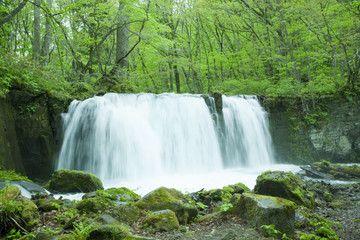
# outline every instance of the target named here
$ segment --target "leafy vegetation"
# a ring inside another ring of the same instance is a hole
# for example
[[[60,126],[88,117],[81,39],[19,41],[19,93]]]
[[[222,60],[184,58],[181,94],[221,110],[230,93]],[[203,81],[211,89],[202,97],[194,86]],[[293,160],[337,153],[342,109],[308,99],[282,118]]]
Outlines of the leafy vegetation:
[[[300,237],[299,238],[299,239],[304,240],[308,240],[312,239],[316,240],[321,239],[332,239],[336,240],[339,239],[339,238],[333,228],[342,228],[342,225],[338,222],[333,222],[328,220],[323,217],[320,216],[315,213],[312,213],[304,210],[304,211],[300,210],[300,214],[306,219],[301,223],[298,223],[298,226],[305,229],[312,229],[312,233],[310,234],[306,234],[300,231],[298,233]]]
[[[1,170],[0,168],[0,180],[8,180],[12,181],[21,180],[30,181],[30,182],[32,181],[27,178],[29,177],[23,176],[22,176],[14,171],[15,170]]]
[[[128,92],[175,92],[206,93],[218,91],[228,94],[254,94],[304,96],[330,95],[340,92],[350,95],[359,94],[359,71],[360,67],[359,42],[360,7],[358,1],[314,0],[299,1],[237,0],[224,1],[218,0],[169,1],[88,0],[76,1],[53,0],[39,1],[5,0],[0,3],[0,47],[1,51],[0,66],[0,96],[4,97],[10,89],[20,88],[37,92],[47,92],[64,97],[70,95],[80,98],[107,91]],[[311,125],[315,119],[327,117],[309,115],[307,120]]]

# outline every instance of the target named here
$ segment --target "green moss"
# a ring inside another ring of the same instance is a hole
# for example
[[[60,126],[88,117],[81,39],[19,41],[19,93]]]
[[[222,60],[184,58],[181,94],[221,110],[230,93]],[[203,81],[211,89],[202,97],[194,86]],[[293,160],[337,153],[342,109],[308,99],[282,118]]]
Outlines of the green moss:
[[[9,185],[4,188],[0,190],[0,202],[4,202],[14,200],[21,194],[21,190],[17,187],[12,185]]]
[[[201,223],[205,222],[209,222],[221,216],[221,212],[220,211],[216,211],[216,212],[202,216],[201,216],[195,220],[198,222]]]
[[[235,184],[227,186],[231,188],[235,191],[232,193],[241,193],[246,192],[251,190],[248,187],[242,183],[237,183]]]
[[[104,190],[97,190],[96,193],[99,196],[108,198],[112,200],[127,201],[135,201],[139,199],[140,197],[141,196],[137,194],[125,187],[121,187],[123,188],[112,188]]]
[[[273,201],[276,206],[284,206],[289,208],[293,210],[295,209],[295,203],[289,200],[279,197],[275,197],[262,195],[258,194],[250,193],[246,193],[242,196],[245,196],[252,197],[260,201],[269,199]]]
[[[61,200],[55,199],[40,199],[36,201],[35,202],[39,210],[46,212],[52,211],[53,210],[57,210],[60,206],[64,204]]]
[[[76,192],[89,192],[99,190],[103,190],[103,185],[99,178],[94,175],[90,173],[82,172],[80,171],[63,169],[55,171],[49,184],[50,191],[59,192],[69,193]]]
[[[314,169],[320,172],[322,172],[333,175],[336,178],[360,178],[360,167],[357,165],[350,165],[350,166],[335,164],[337,165],[331,165],[329,161],[321,160],[323,161],[313,163],[311,166]]]
[[[98,225],[93,225],[89,231],[89,234],[87,239],[95,239],[108,240],[119,239],[123,239],[125,238],[127,233],[131,230],[126,226],[119,223],[112,223],[114,224]]]
[[[153,211],[156,211],[168,209],[175,212],[180,222],[183,223],[190,221],[196,217],[198,213],[195,203],[190,203],[183,194],[179,191],[175,189],[170,189],[163,187],[161,187],[149,193],[134,204],[141,209],[145,209]]]
[[[267,171],[258,176],[254,190],[255,193],[285,198],[295,202],[296,203],[310,208],[314,208],[315,204],[315,198],[313,194],[307,190],[305,186],[294,174],[290,172],[274,171]]]
[[[86,212],[92,212],[96,213],[100,211],[102,212],[106,209],[113,206],[114,205],[109,199],[99,198],[101,197],[98,197],[94,198],[90,198],[82,200],[78,202],[77,203],[76,208],[81,211]]]
[[[17,173],[12,170],[7,171],[5,170],[0,170],[0,180],[4,181],[7,180],[14,181],[19,180],[23,180],[31,182],[33,181],[29,180],[26,176],[21,176],[21,175]]]
[[[174,212],[170,210],[161,210],[163,211],[151,212],[149,213],[146,218],[145,222],[148,226],[152,226],[152,231],[169,231],[180,228],[179,227],[179,222]]]
[[[342,228],[342,225],[338,222],[333,222],[326,219],[314,213],[312,213],[306,210],[307,209],[302,210],[298,209],[299,213],[303,216],[305,220],[301,223],[297,223],[298,226],[304,228],[306,227],[308,230],[312,230],[312,234],[305,234],[300,232],[298,233],[303,236],[299,239],[339,239],[339,238],[333,228]],[[314,237],[315,238],[307,238],[311,236],[310,235]]]
[[[136,206],[132,203],[127,204],[119,206],[118,215],[119,219],[124,222],[135,222],[139,219],[141,214],[141,210]]]
[[[36,205],[31,200],[27,199],[23,202],[24,206],[21,215],[22,219],[26,222],[26,229],[31,230],[40,220],[38,209]]]

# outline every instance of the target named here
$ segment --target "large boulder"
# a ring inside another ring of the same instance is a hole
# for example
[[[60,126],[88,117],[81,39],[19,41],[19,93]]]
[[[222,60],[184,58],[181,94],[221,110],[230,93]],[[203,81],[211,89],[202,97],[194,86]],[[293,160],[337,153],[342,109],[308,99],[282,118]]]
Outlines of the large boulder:
[[[169,231],[174,230],[179,228],[179,223],[177,218],[174,212],[170,210],[166,209],[168,210],[164,210],[153,212],[152,212],[146,216],[145,223],[149,226],[151,226],[151,230],[152,232],[165,231]]]
[[[34,201],[34,202],[37,206],[39,210],[45,212],[49,212],[53,210],[58,210],[61,205],[64,205],[63,201],[57,199],[45,198],[43,199],[39,199]]]
[[[95,198],[90,198],[79,201],[76,205],[76,208],[82,212],[90,213],[91,212],[96,213],[105,211],[106,209],[111,207],[113,206],[111,201],[109,199],[97,197]]]
[[[82,198],[84,199],[96,197],[100,197],[107,198],[114,201],[119,203],[128,202],[133,202],[138,200],[141,196],[132,191],[125,187],[120,187],[122,188],[111,188],[104,190],[99,190],[85,194]]]
[[[263,173],[257,177],[256,184],[254,190],[255,193],[260,194],[278,197],[284,198],[292,201],[300,205],[310,208],[314,208],[315,204],[315,198],[313,194],[309,191],[307,189],[304,183],[301,182],[294,174],[290,172],[276,171],[268,171]]]
[[[130,230],[128,227],[119,223],[113,223],[109,224],[93,224],[88,233],[89,233],[87,239],[90,240],[107,240],[120,239],[124,239]]]
[[[179,191],[175,189],[170,189],[163,187],[161,187],[149,193],[134,204],[141,209],[144,209],[154,211],[164,210],[168,209],[174,211],[180,223],[184,223],[188,222],[192,220],[197,216],[198,212],[195,204],[189,202],[186,198],[184,194]]]
[[[237,194],[232,198],[233,209],[231,211],[245,220],[256,227],[260,227],[263,225],[274,225],[276,229],[283,233],[286,233],[288,237],[293,237],[294,233],[295,209],[295,204],[291,201],[281,198],[261,195],[250,193],[244,193],[243,195]]]
[[[49,189],[54,192],[63,193],[74,193],[85,192],[85,193],[98,190],[104,190],[101,180],[93,174],[74,170],[60,169],[62,170],[56,170],[53,174],[49,184]]]
[[[130,203],[126,204],[120,205],[117,214],[119,220],[126,223],[129,223],[138,221],[141,215],[142,211],[133,203]]]

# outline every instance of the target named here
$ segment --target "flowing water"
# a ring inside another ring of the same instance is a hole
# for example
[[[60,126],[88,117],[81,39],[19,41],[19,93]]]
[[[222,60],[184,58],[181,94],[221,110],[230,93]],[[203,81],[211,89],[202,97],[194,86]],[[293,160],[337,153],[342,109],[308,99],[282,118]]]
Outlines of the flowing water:
[[[273,168],[274,158],[272,151],[271,137],[269,132],[267,114],[254,96],[235,96],[231,97],[223,96],[223,115],[217,115],[215,108],[214,101],[211,97],[208,106],[200,95],[180,94],[117,94],[112,93],[99,97],[95,97],[82,101],[73,101],[69,107],[68,112],[63,114],[64,128],[63,143],[60,152],[57,168],[75,169],[93,173],[101,179],[106,187],[115,186],[126,186],[133,189],[139,187],[138,192],[143,193],[159,186],[175,187],[181,190],[193,190],[204,188],[220,187],[242,181],[253,187],[256,176],[262,170]]]

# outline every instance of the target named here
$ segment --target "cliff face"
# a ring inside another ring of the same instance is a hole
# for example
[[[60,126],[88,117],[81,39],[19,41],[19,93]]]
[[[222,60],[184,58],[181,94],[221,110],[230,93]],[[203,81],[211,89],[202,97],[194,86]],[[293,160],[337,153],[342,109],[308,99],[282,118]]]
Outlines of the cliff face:
[[[0,164],[7,169],[13,169],[18,172],[22,173],[33,179],[37,178],[46,180],[52,171],[53,165],[53,158],[56,151],[57,145],[56,135],[60,124],[60,113],[64,110],[65,102],[52,98],[45,94],[32,94],[34,93],[12,91],[6,99],[0,99]]]
[[[360,162],[360,115],[359,106],[360,100],[357,96],[352,98],[323,98],[312,101],[303,101],[299,99],[286,98],[280,99],[265,100],[263,104],[269,113],[269,118],[273,140],[278,159],[283,162],[300,163],[305,163],[300,158],[305,159],[311,162],[323,159],[329,160],[333,162]]]

